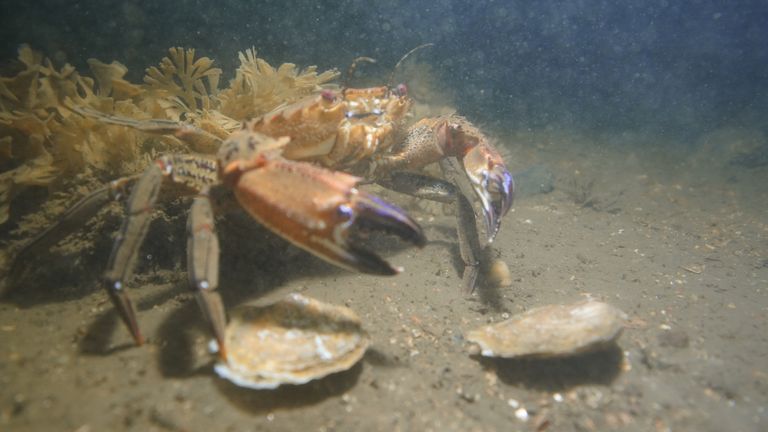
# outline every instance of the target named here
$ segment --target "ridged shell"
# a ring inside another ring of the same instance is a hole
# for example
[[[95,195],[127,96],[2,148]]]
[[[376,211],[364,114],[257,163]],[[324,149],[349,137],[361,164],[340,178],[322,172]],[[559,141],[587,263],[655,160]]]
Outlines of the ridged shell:
[[[525,356],[549,357],[564,356],[585,352],[611,342],[620,336],[627,318],[622,311],[608,304],[595,301],[585,301],[569,305],[552,305],[535,308],[504,321],[468,332],[465,338],[470,342],[479,346],[482,356],[511,358]]]
[[[263,307],[251,306],[235,309],[226,330],[227,362],[216,364],[215,370],[219,375],[239,386],[257,389],[272,389],[284,384],[303,384],[330,374],[349,369],[361,359],[370,343],[369,335],[362,329],[360,318],[349,308],[329,304],[294,293],[279,302]]]

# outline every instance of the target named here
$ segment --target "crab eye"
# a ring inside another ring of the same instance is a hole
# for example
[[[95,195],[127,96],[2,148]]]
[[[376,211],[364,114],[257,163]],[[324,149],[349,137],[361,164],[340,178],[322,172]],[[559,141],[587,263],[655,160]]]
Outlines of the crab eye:
[[[325,100],[329,102],[331,102],[335,101],[336,97],[335,92],[331,91],[333,90],[326,89],[321,92],[321,97]]]

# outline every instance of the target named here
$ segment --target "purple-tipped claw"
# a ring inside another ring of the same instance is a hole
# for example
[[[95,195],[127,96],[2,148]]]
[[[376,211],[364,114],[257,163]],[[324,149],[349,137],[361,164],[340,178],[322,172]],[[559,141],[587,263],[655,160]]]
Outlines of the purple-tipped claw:
[[[384,275],[398,274],[398,270],[364,247],[367,234],[372,231],[383,231],[420,246],[426,243],[421,229],[403,210],[357,188],[360,178],[341,172],[333,171],[308,163],[275,158],[263,160],[260,165],[230,164],[232,168],[227,174],[232,177],[234,193],[241,206],[257,220],[297,246],[335,265],[354,271]]]
[[[346,245],[349,259],[348,264],[358,271],[366,273],[385,275],[393,275],[400,272],[376,254],[363,247],[355,236],[359,237],[361,233],[376,231],[394,235],[419,247],[423,247],[427,242],[420,226],[401,209],[379,198],[364,192],[358,191],[357,195],[353,201],[354,208],[339,209],[349,211],[352,218],[346,228],[353,227],[356,234],[350,240]]]
[[[500,157],[493,152],[489,152],[481,147],[477,147],[468,153],[470,154],[474,152],[483,154],[478,158],[465,158],[464,167],[473,189],[481,202],[482,206],[486,231],[487,243],[492,242],[499,230],[502,218],[509,210],[514,200],[514,182],[512,176],[504,164],[499,161]],[[478,159],[483,162],[478,164]],[[480,156],[478,153],[473,156]]]
[[[486,216],[487,227],[488,231],[488,241],[492,242],[498,232],[502,219],[510,209],[514,198],[514,182],[513,178],[504,165],[496,165],[489,176],[486,188],[490,195],[490,209],[484,206],[483,210]],[[488,215],[491,215],[490,219]]]

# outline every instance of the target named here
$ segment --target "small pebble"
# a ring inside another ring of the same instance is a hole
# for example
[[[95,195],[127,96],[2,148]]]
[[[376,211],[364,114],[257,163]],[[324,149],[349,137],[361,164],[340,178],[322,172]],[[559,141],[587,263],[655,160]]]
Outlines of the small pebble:
[[[529,419],[529,415],[526,409],[521,407],[515,411],[515,417],[522,421],[526,421]]]

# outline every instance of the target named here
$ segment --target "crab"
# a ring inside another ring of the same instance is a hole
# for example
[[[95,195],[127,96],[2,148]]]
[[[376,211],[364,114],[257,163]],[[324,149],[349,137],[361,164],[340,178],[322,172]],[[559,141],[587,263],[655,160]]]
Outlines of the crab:
[[[251,130],[246,126],[222,142],[216,158],[203,155],[175,154],[159,157],[142,174],[114,181],[84,198],[64,215],[57,223],[41,234],[28,246],[29,250],[53,243],[68,233],[68,229],[93,214],[108,200],[117,198],[131,190],[126,207],[126,216],[114,244],[103,280],[104,287],[137,345],[145,343],[126,286],[152,217],[152,210],[164,183],[176,184],[183,193],[195,195],[188,216],[187,268],[190,287],[194,289],[218,345],[221,359],[226,359],[226,314],[218,291],[219,245],[215,228],[214,209],[227,208],[233,199],[257,221],[292,243],[333,264],[354,271],[378,275],[395,275],[400,271],[373,252],[363,247],[359,240],[370,231],[380,231],[391,234],[420,247],[425,246],[426,240],[419,225],[402,210],[356,187],[361,178],[342,172],[330,170],[311,163],[288,160],[281,155],[290,140],[286,137],[275,139]]]
[[[405,122],[413,101],[408,97],[406,85],[388,86],[358,89],[344,87],[338,91],[327,89],[314,96],[276,110],[248,123],[247,129],[270,136],[287,136],[291,138],[283,153],[287,159],[313,162],[335,170],[343,170],[363,176],[366,180],[392,190],[420,198],[455,205],[457,217],[457,232],[461,256],[465,266],[462,278],[465,292],[470,293],[475,289],[482,247],[492,242],[499,230],[503,216],[510,210],[514,195],[514,181],[500,154],[481,131],[465,118],[453,115],[422,119],[406,129]],[[473,195],[481,202],[485,239],[479,234],[471,201]],[[436,178],[423,173],[422,168],[435,163],[439,164],[445,178]],[[471,191],[466,190],[463,179],[468,180]]]
[[[461,256],[464,262],[463,285],[467,292],[474,290],[483,245],[492,242],[514,198],[514,182],[499,153],[481,131],[465,118],[455,115],[423,119],[406,128],[406,122],[412,103],[405,85],[389,85],[379,87],[327,89],[242,124],[241,128],[222,138],[191,123],[157,120],[137,120],[107,115],[83,106],[69,106],[72,111],[107,123],[135,128],[147,133],[171,134],[197,148],[218,148],[217,156],[184,154],[159,157],[143,174],[116,180],[77,203],[59,222],[33,240],[16,261],[32,251],[60,240],[78,222],[89,217],[106,202],[131,192],[126,209],[127,216],[116,240],[104,278],[104,286],[137,344],[144,342],[125,288],[151,219],[151,211],[164,181],[176,184],[195,196],[188,220],[188,275],[220,350],[220,357],[226,358],[225,331],[226,315],[218,292],[218,242],[214,227],[214,205],[222,196],[232,198],[257,221],[294,244],[335,265],[355,271],[380,275],[398,274],[398,270],[356,241],[364,230],[378,230],[393,234],[420,247],[427,243],[420,226],[402,210],[358,188],[365,181],[420,198],[452,204],[457,208],[457,232]],[[473,195],[480,201],[485,227],[483,240],[480,236],[472,203]],[[421,172],[422,168],[438,162],[445,178],[435,178]]]

